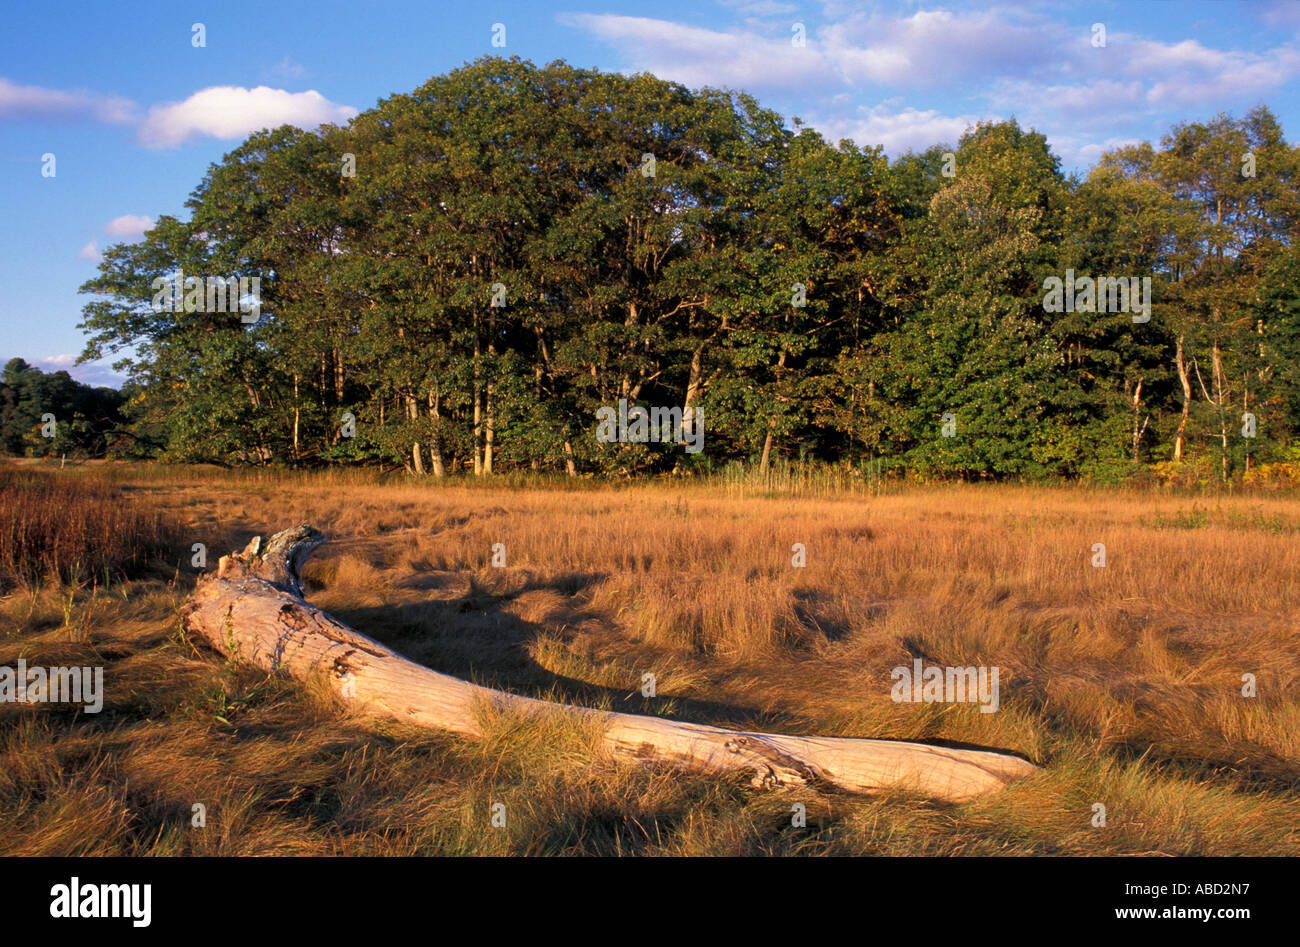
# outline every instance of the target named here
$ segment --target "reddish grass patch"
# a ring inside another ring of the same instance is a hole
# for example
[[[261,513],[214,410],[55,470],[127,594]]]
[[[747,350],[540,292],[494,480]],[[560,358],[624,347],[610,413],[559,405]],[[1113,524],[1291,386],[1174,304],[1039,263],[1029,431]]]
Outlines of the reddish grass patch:
[[[76,583],[96,577],[127,577],[152,557],[170,547],[174,533],[159,510],[147,503],[129,498],[114,484],[87,476],[0,470],[0,586],[31,584],[50,579]]]

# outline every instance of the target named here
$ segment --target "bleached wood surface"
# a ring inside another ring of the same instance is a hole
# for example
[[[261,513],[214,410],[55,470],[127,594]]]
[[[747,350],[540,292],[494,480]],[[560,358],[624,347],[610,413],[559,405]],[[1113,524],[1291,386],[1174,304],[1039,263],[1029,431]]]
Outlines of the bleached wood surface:
[[[477,707],[484,701],[506,710],[577,715],[600,723],[604,745],[615,754],[638,761],[664,763],[690,771],[714,775],[745,774],[755,786],[819,783],[859,794],[900,787],[937,799],[961,802],[989,793],[1037,770],[1034,765],[1016,756],[985,750],[957,749],[885,740],[797,736],[744,731],[552,703],[482,687],[419,665],[342,623],[303,599],[300,576],[303,561],[325,540],[321,533],[305,523],[282,531],[263,544],[258,536],[242,551],[221,558],[216,572],[202,575],[185,610],[185,626],[221,652],[267,670],[282,669],[303,678],[320,672],[362,712],[474,737],[479,736]]]

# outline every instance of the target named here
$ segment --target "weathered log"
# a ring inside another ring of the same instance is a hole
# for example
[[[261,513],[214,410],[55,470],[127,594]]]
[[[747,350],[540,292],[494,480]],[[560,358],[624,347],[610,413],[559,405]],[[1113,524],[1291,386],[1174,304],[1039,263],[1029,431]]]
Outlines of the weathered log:
[[[603,727],[603,745],[619,756],[645,762],[660,762],[706,774],[746,773],[756,787],[811,783],[863,794],[896,787],[947,801],[964,801],[994,791],[1037,770],[1034,765],[1012,754],[886,740],[799,736],[740,731],[666,719],[557,704],[482,687],[419,665],[333,618],[304,600],[299,569],[324,536],[307,524],[280,531],[265,544],[255,537],[242,552],[221,557],[216,573],[201,575],[183,615],[186,627],[225,654],[268,670],[284,669],[301,678],[320,672],[360,711],[423,726],[479,737],[479,706],[485,701],[505,710],[579,715]]]

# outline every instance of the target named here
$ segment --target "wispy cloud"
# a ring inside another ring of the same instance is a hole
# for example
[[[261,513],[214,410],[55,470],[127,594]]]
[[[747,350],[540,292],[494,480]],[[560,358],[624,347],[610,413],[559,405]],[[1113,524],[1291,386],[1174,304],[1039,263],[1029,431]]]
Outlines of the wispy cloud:
[[[793,33],[780,38],[747,31],[718,31],[657,19],[610,14],[561,14],[561,23],[583,29],[623,50],[634,68],[694,87],[707,86],[752,89],[780,86],[785,88],[810,86],[834,80],[834,75],[822,53],[811,44],[801,47],[792,46]]]
[[[817,30],[817,40],[837,72],[849,83],[871,82],[898,87],[934,87],[964,79],[999,74],[1038,74],[1060,62],[1063,47],[1070,43],[1064,27],[1035,17],[1002,11],[954,12],[942,10],[923,10],[908,16],[893,16],[876,13],[853,15]]]
[[[1290,46],[1280,46],[1258,52],[1211,49],[1193,40],[1172,44],[1138,40],[1132,43],[1126,51],[1123,68],[1126,73],[1146,82],[1146,100],[1152,107],[1201,105],[1208,98],[1221,98],[1227,96],[1250,97],[1271,92],[1300,77],[1300,50]]]
[[[778,0],[718,0],[722,5],[736,10],[747,17],[755,18],[795,15],[799,10],[799,5]]]
[[[84,384],[117,388],[125,381],[124,377],[112,370],[109,364],[101,362],[91,362],[81,365],[76,364],[78,356],[74,354],[61,354],[44,358],[28,359],[29,363],[47,373],[66,371],[75,379]]]
[[[889,153],[957,139],[977,113],[989,119],[1014,117],[1049,134],[1065,160],[1097,155],[1106,142],[1128,143],[1134,133],[1163,126],[1173,111],[1227,109],[1275,94],[1300,78],[1300,47],[1284,28],[1273,42],[1249,48],[1214,48],[1194,39],[1170,43],[1111,28],[1104,47],[1093,46],[1092,24],[1066,23],[1053,8],[1040,4],[884,12],[875,5],[824,0],[815,22],[808,18],[806,47],[791,46],[789,24],[805,17],[780,0],[722,0],[744,22],[710,29],[659,19],[608,14],[563,14],[560,21],[614,47],[627,65],[694,86],[728,86],[774,95],[800,94],[799,112],[830,139],[849,137],[864,145],[883,144]],[[1253,14],[1280,26],[1300,25],[1300,1],[1262,4]],[[919,97],[903,104],[901,93]]]
[[[262,85],[254,88],[219,86],[202,89],[182,101],[159,104],[145,110],[129,99],[81,90],[61,90],[13,83],[0,77],[0,119],[89,121],[137,127],[139,142],[150,149],[172,148],[203,136],[226,140],[238,139],[253,131],[288,124],[311,129],[323,124],[344,122],[357,114],[355,107],[334,103],[315,90],[295,93]],[[302,69],[286,59],[280,66]]]
[[[919,151],[936,144],[955,144],[966,130],[977,123],[979,116],[969,114],[959,115],[945,115],[936,110],[921,110],[910,107],[899,107],[897,102],[870,107],[859,107],[855,115],[844,117],[811,117],[808,122],[830,141],[835,142],[848,138],[863,146],[882,145],[888,155],[897,155],[909,150]]]
[[[34,119],[73,120],[89,119],[107,124],[130,125],[139,120],[139,107],[129,99],[85,90],[61,90],[32,85],[20,85],[0,77],[0,118],[24,120]]]
[[[263,74],[271,78],[288,79],[301,79],[307,75],[307,71],[303,65],[286,56],[282,60],[265,70]]]
[[[1300,4],[1292,0],[1255,0],[1254,3],[1244,5],[1245,9],[1261,20],[1272,25],[1300,29]]]

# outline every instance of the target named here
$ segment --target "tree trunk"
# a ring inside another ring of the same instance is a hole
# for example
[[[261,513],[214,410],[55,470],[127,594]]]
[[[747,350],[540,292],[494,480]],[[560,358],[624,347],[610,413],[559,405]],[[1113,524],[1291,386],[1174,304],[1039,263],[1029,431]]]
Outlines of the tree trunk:
[[[428,410],[433,430],[431,435],[430,452],[432,466],[435,477],[440,478],[444,477],[445,471],[440,432],[440,397],[433,387],[428,390]]]
[[[1213,343],[1212,356],[1212,368],[1214,377],[1216,405],[1219,413],[1221,430],[1221,475],[1223,483],[1228,480],[1228,444],[1225,399],[1225,393],[1223,385],[1223,371],[1222,360],[1218,340]]]
[[[346,626],[304,600],[299,574],[303,562],[325,537],[307,524],[283,530],[264,544],[258,536],[241,552],[221,557],[216,573],[202,574],[183,612],[185,627],[223,653],[268,670],[283,669],[300,678],[322,673],[335,691],[364,713],[475,737],[481,735],[479,708],[489,706],[526,714],[558,714],[595,722],[602,728],[602,746],[611,753],[639,763],[661,763],[711,775],[745,774],[756,787],[809,783],[864,794],[898,787],[947,801],[961,802],[992,792],[1038,769],[1018,756],[987,750],[960,749],[886,740],[795,736],[743,731],[547,702],[481,687],[409,661],[382,644]]]
[[[774,439],[774,430],[776,426],[776,417],[774,416],[769,419],[768,429],[766,435],[760,463],[760,476],[765,477],[768,470],[770,455]],[[787,352],[782,348],[775,370],[775,387],[779,391]],[[779,394],[775,397],[780,398]]]
[[[683,434],[693,434],[694,430],[695,405],[702,396],[704,383],[702,367],[703,346],[699,346],[693,352],[690,364],[688,380],[683,406]]]
[[[1192,391],[1185,361],[1183,345],[1184,337],[1180,334],[1177,340],[1176,349],[1176,366],[1183,393],[1182,411],[1178,428],[1176,434],[1173,460],[1179,461],[1183,460],[1186,427],[1188,421]]]
[[[493,472],[493,462],[495,442],[494,391],[494,384],[489,380],[486,386],[483,470],[483,476],[491,476]],[[496,309],[489,309],[489,325],[488,352],[491,375],[495,378],[496,366],[495,359]]]
[[[490,382],[486,387],[485,402],[484,444],[482,470],[483,476],[491,476],[493,472],[493,465],[495,438],[493,391],[493,386]]]
[[[1133,413],[1132,459],[1134,463],[1139,463],[1139,450],[1141,437],[1145,430],[1149,418],[1141,420],[1141,424],[1139,425],[1141,398],[1143,379],[1139,379],[1135,388],[1132,401]]]
[[[422,456],[420,441],[413,441],[412,448],[412,456],[415,473],[419,476],[423,476],[425,472]],[[418,411],[415,398],[410,395],[405,395],[406,410],[408,419],[412,421],[418,420]]]
[[[481,356],[478,327],[480,318],[475,313],[474,322],[473,368],[473,386],[472,390],[473,398],[473,469],[475,476],[482,476],[482,457],[481,453],[482,431],[482,406],[480,376],[481,368]]]
[[[1249,411],[1249,372],[1246,372],[1243,377],[1243,400],[1242,404],[1243,416],[1243,424],[1245,413]],[[1250,439],[1244,440],[1244,471],[1249,474],[1250,468]]]

